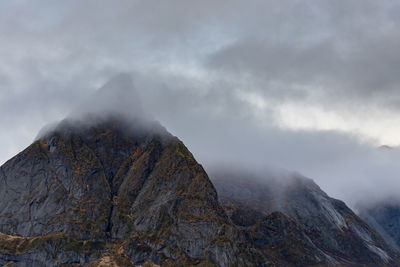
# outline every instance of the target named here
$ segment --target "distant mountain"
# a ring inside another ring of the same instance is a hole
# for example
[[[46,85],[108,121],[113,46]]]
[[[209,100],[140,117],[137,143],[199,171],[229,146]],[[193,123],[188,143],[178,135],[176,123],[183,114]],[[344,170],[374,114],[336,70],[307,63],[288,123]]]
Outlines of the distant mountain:
[[[241,226],[253,228],[260,228],[259,224],[264,220],[265,216],[279,212],[295,223],[306,237],[305,239],[334,264],[342,266],[399,266],[399,256],[385,242],[378,233],[355,214],[341,201],[331,198],[324,192],[310,179],[295,174],[291,176],[277,177],[262,177],[244,172],[237,172],[216,171],[211,174],[212,180],[217,189],[222,205],[234,223]]]
[[[133,101],[134,109],[128,105],[133,85],[129,77],[123,75],[115,78],[86,101],[66,119],[51,127],[47,127],[31,145],[0,167],[0,266],[50,266],[289,266],[400,266],[398,255],[389,248],[378,234],[367,225],[340,201],[330,198],[309,179],[298,177],[261,182],[241,172],[213,174],[216,189],[205,171],[181,141],[158,123],[144,117],[138,100]]]

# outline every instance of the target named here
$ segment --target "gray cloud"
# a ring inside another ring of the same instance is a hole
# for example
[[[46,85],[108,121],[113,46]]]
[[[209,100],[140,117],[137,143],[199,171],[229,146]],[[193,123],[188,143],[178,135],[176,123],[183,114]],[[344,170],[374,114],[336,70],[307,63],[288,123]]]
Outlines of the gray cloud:
[[[372,185],[383,176],[387,177],[380,190],[384,195],[396,191],[398,169],[394,161],[398,158],[397,152],[376,152],[376,143],[398,143],[396,123],[399,117],[399,79],[400,56],[397,50],[400,44],[399,19],[400,4],[395,1],[323,1],[229,1],[135,1],[121,0],[57,1],[43,0],[33,3],[26,0],[0,2],[0,104],[0,123],[3,127],[0,133],[0,161],[3,162],[30,143],[44,124],[63,118],[83,99],[120,71],[132,73],[145,107],[171,131],[183,139],[199,160],[207,166],[222,162],[240,162],[245,165],[260,169],[271,166],[300,171],[318,181],[329,193],[353,202],[357,192],[370,192],[377,189]],[[309,107],[322,119],[300,131],[292,125],[296,121],[314,121],[310,118],[299,115]],[[282,108],[289,108],[295,119],[282,118]],[[335,119],[324,118],[326,112],[334,115]],[[376,139],[375,143],[366,143],[366,140]],[[392,118],[394,126],[388,127]]]

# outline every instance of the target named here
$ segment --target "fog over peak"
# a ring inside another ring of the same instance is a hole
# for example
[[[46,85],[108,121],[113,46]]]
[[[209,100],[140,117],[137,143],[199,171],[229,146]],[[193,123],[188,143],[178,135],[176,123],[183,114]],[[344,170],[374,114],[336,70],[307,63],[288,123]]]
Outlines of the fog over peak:
[[[181,138],[206,169],[223,164],[237,165],[262,172],[267,167],[299,172],[313,179],[328,193],[351,204],[366,197],[383,198],[389,195],[396,195],[400,187],[398,161],[400,154],[397,149],[388,150],[378,149],[381,144],[395,147],[400,144],[399,69],[400,21],[398,17],[400,3],[389,0],[376,1],[370,0],[340,1],[312,0],[306,3],[299,1],[210,1],[192,2],[174,0],[164,3],[157,1],[56,1],[42,0],[36,1],[0,1],[0,36],[4,37],[0,45],[0,123],[5,128],[0,133],[0,161],[4,162],[29,144],[43,125],[66,118],[83,99],[88,99],[75,113],[115,111],[139,114],[144,111],[160,122],[173,134]],[[133,75],[133,86],[124,75],[103,88],[102,101],[90,100],[90,96],[121,71]]]
[[[39,132],[36,139],[41,138],[55,131],[82,131],[89,127],[96,126],[107,127],[107,125],[112,125],[120,127],[120,130],[125,130],[132,133],[150,130],[155,133],[156,132],[163,135],[166,134],[165,129],[144,110],[131,74],[127,73],[120,73],[113,76],[98,89],[88,96],[80,101],[78,105],[72,108],[72,110],[66,117],[59,121],[50,123],[44,126]]]
[[[119,114],[126,117],[141,118],[145,116],[141,101],[140,100],[138,95],[131,75],[127,73],[119,73],[111,78],[101,87],[81,102],[70,114],[67,118],[76,119],[90,114],[100,116],[110,114]]]

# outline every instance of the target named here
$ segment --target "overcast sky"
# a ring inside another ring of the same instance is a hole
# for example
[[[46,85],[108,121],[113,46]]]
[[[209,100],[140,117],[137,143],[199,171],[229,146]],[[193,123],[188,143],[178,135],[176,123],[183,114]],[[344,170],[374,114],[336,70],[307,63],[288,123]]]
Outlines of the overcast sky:
[[[400,171],[399,154],[396,150],[376,149],[382,144],[396,146],[400,144],[400,5],[397,1],[376,0],[240,1],[195,1],[73,0],[65,1],[43,0],[0,0],[0,148],[0,162],[4,162],[31,143],[43,125],[63,118],[80,102],[116,74],[122,72],[130,72],[145,108],[173,133],[181,138],[205,167],[222,162],[238,162],[254,168],[273,166],[298,171],[314,179],[330,194],[354,204],[354,196],[396,194],[400,188],[397,175]]]

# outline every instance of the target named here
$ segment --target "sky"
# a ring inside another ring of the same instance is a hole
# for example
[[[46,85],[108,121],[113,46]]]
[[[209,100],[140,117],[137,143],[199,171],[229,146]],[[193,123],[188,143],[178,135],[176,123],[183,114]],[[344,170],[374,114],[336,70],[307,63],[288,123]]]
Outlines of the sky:
[[[239,164],[255,169],[274,167],[297,171],[313,179],[332,196],[343,199],[351,205],[366,196],[376,198],[398,193],[400,182],[397,176],[400,170],[398,149],[380,149],[381,145],[400,146],[400,54],[397,50],[400,46],[400,5],[399,1],[375,0],[334,1],[322,0],[299,1],[293,0],[268,1],[264,0],[242,1],[238,0],[226,1],[87,0],[52,1],[0,0],[0,123],[0,163],[4,162],[29,145],[44,125],[64,118],[82,101],[118,73],[125,72],[131,75],[143,106],[171,132],[183,140],[204,167],[221,164]]]

